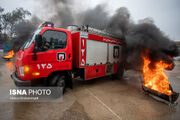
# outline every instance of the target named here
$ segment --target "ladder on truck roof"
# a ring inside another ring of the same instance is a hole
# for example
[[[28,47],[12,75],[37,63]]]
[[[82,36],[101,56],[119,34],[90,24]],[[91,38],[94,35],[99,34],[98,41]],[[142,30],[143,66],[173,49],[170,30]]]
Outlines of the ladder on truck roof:
[[[66,28],[72,32],[72,33],[79,32],[80,31],[89,33],[101,36],[110,38],[120,40],[122,40],[123,37],[119,37],[109,33],[105,31],[94,28],[87,26],[82,26],[80,27],[76,25],[71,25]]]

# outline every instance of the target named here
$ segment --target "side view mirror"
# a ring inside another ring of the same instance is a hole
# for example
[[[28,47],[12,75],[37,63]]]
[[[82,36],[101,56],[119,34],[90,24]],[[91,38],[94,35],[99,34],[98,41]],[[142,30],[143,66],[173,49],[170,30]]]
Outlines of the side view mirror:
[[[41,34],[37,34],[35,37],[35,46],[33,51],[35,54],[42,45],[42,35]]]
[[[42,35],[41,34],[37,34],[35,37],[35,43],[38,48],[41,46],[42,46]]]

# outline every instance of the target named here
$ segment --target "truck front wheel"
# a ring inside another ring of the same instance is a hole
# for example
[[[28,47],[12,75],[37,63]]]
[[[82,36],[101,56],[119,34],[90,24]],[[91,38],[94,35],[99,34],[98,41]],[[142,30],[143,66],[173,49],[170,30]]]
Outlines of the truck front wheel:
[[[60,76],[56,82],[56,86],[59,87],[61,87],[63,91],[64,94],[65,90],[65,85],[66,87],[65,80],[65,76],[63,75],[61,76]]]

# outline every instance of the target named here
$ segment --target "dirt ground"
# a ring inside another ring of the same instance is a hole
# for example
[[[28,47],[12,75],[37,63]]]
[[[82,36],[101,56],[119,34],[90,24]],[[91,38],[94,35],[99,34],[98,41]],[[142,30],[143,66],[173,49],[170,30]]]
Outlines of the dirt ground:
[[[0,120],[37,120],[35,119],[44,120],[106,120],[180,120],[180,104],[174,107],[171,107],[164,103],[157,101],[153,99],[149,96],[144,93],[141,88],[141,81],[142,79],[141,74],[135,71],[126,71],[124,76],[122,80],[114,80],[109,77],[100,78],[89,81],[76,81],[73,89],[67,89],[64,96],[62,102],[38,102],[34,103],[32,102],[16,103],[10,102],[12,103],[0,102]],[[10,77],[11,72],[12,74],[14,64],[10,61],[1,60],[0,65],[0,87],[9,86],[15,86],[12,79]],[[176,67],[171,71],[166,72],[169,78],[169,80],[175,92],[180,92],[180,61],[176,61]],[[176,101],[180,103],[180,98]]]

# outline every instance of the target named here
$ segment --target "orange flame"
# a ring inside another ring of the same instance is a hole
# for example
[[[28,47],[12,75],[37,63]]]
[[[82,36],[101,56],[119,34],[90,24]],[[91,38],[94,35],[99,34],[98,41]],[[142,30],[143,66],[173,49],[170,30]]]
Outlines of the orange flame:
[[[14,54],[14,51],[12,50],[9,52],[8,52],[6,56],[3,57],[6,59],[8,59],[13,58]]]
[[[172,64],[168,64],[166,63],[162,60],[158,62],[155,63],[153,68],[150,67],[151,62],[149,58],[146,56],[142,56],[144,64],[143,65],[143,73],[144,81],[143,85],[147,87],[162,93],[167,95],[171,95],[172,93],[171,89],[170,91],[169,81],[168,83],[168,78],[165,73],[164,70],[166,68],[172,68]]]

